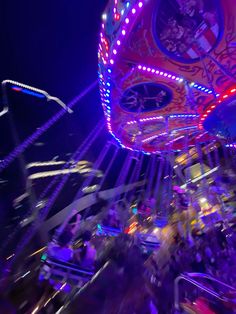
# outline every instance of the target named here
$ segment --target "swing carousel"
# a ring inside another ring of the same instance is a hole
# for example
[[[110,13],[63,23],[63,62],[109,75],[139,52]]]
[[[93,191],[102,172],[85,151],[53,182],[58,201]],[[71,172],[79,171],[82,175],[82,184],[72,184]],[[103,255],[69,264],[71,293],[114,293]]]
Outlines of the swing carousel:
[[[23,220],[6,241],[5,246],[17,236],[22,227],[27,228],[13,254],[7,260],[7,269],[11,269],[22,251],[38,231],[43,247],[27,257],[41,256],[41,264],[37,277],[38,281],[47,285],[47,289],[35,306],[29,306],[31,313],[38,313],[52,303],[57,294],[61,295],[61,306],[52,310],[57,313],[93,313],[94,308],[101,309],[101,313],[144,313],[145,304],[138,299],[148,300],[149,313],[188,313],[235,313],[235,300],[236,290],[233,266],[223,271],[222,259],[227,258],[229,266],[234,264],[235,242],[235,202],[236,94],[236,8],[234,0],[157,0],[109,0],[102,17],[98,48],[98,75],[100,96],[109,140],[102,146],[100,141],[104,128],[104,118],[95,126],[66,161],[44,162],[40,166],[53,165],[53,170],[29,174],[32,180],[48,177],[52,178],[45,189],[40,188],[37,198]],[[9,165],[55,123],[70,113],[75,105],[96,86],[96,81],[67,105],[44,91],[15,81],[7,80],[2,83],[5,105],[0,117],[9,112],[7,94],[9,90],[56,102],[63,108],[7,155],[0,165],[0,172],[5,170]],[[74,172],[82,176],[80,187],[72,195],[73,201],[54,215],[48,215]],[[163,291],[170,286],[175,288],[174,296],[168,294],[167,301],[163,302]],[[88,151],[96,149],[96,160],[87,161]],[[109,288],[112,284],[118,292],[115,298]],[[105,297],[103,304],[97,295]],[[32,162],[30,169],[39,165]],[[184,280],[184,287],[178,284]],[[192,286],[196,287],[197,292],[193,291]],[[61,169],[54,168],[61,165]]]
[[[235,125],[233,119],[235,112],[235,67],[234,63],[236,50],[235,43],[235,22],[230,18],[234,5],[232,1],[125,1],[115,1],[110,1],[102,17],[103,21],[100,36],[99,53],[99,69],[100,93],[108,130],[121,146],[136,151],[159,154],[169,151],[182,151],[187,146],[192,147],[198,144],[205,144],[220,138],[228,144],[233,144],[235,137]]]

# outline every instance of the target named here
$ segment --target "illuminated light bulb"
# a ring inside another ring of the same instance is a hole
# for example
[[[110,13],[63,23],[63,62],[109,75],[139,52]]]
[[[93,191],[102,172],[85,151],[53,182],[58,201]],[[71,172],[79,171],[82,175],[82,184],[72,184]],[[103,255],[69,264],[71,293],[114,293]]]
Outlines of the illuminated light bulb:
[[[152,70],[149,68],[147,68],[147,71],[150,72]]]
[[[116,21],[119,21],[121,16],[120,15],[118,12],[116,15]]]
[[[121,44],[120,40],[117,40],[117,45],[120,46]]]
[[[165,78],[167,75],[167,73],[164,73]]]
[[[102,20],[105,21],[107,20],[107,15],[108,14],[104,13],[102,15]]]
[[[203,117],[207,117],[207,114],[204,114]]]
[[[129,18],[126,18],[125,21],[127,25],[129,22]]]
[[[142,69],[145,70],[146,70],[146,67],[144,65]]]
[[[140,65],[139,64],[138,69],[141,69],[143,67]]]
[[[157,74],[161,73],[157,70],[156,73]]]
[[[162,72],[160,72],[161,77],[164,73]]]
[[[171,78],[171,75],[169,73],[168,78]]]
[[[102,28],[104,29],[105,28],[105,24],[102,24]]]
[[[177,76],[175,80],[178,81],[181,79],[178,77]]]
[[[228,97],[227,93],[226,95],[223,96],[224,99]]]
[[[134,7],[132,10],[133,15],[134,14],[136,13],[136,9]]]
[[[126,33],[126,32],[123,28],[122,33],[123,37]]]
[[[210,113],[211,111],[212,110],[207,110],[207,113]]]
[[[128,1],[126,4],[127,9],[130,5],[130,3]]]
[[[114,65],[112,64],[114,64],[114,60],[112,58],[110,61],[110,64]]]
[[[139,8],[142,8],[143,4],[144,3],[140,2],[138,4]]]
[[[213,109],[217,106],[213,105],[212,104],[211,109]]]
[[[179,81],[180,83],[183,82],[183,78],[180,78]]]
[[[117,50],[115,49],[113,49],[113,54],[117,55],[115,54],[117,54]]]
[[[229,92],[234,93],[236,91],[235,87],[234,89],[233,89]]]
[[[124,11],[124,9],[121,10],[121,14],[123,17]]]
[[[153,69],[150,71],[153,73],[156,71]]]
[[[221,94],[216,94],[216,97],[219,97],[220,95]]]

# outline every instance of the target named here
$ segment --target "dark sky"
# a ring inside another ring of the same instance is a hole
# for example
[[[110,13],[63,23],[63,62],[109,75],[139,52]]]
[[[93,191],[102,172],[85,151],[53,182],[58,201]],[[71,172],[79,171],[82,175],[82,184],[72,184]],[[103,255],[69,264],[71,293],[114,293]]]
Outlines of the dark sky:
[[[67,102],[88,84],[96,79],[97,75],[97,57],[98,35],[100,27],[100,18],[106,4],[107,0],[85,0],[73,1],[63,0],[59,1],[51,0],[29,1],[23,0],[19,1],[15,0],[2,0],[1,4],[1,64],[0,78],[3,79],[9,78],[27,83],[40,88],[45,89],[51,93],[56,95]]]
[[[11,79],[45,90],[50,94],[58,97],[67,103],[97,79],[97,53],[101,16],[108,0],[75,0],[71,1],[65,0],[58,1],[52,0],[19,0],[2,0],[0,4],[0,80]],[[23,162],[40,161],[50,160],[58,154],[60,159],[65,159],[65,155],[74,151],[94,126],[103,116],[97,87],[77,105],[72,116],[68,114],[51,130],[37,141],[44,146],[33,146],[24,153]],[[8,90],[12,118],[18,140],[20,142],[60,109],[56,104],[47,103],[29,96],[17,94]],[[0,210],[0,225],[8,223],[11,218],[24,216],[24,209],[16,211],[11,206],[12,200],[24,192],[24,171],[19,160],[10,166],[6,173],[0,174],[0,191],[1,195]],[[4,158],[14,146],[12,132],[8,117],[2,117],[0,121],[0,159]],[[90,150],[87,160],[96,161],[97,151]],[[7,183],[1,183],[1,180],[7,180]],[[105,141],[107,138],[107,132],[105,132]],[[66,203],[70,201],[68,196]]]
[[[105,7],[107,0],[51,1],[28,1],[6,0],[0,2],[0,36],[1,40],[0,59],[0,80],[10,79],[34,86],[47,91],[51,95],[59,97],[63,101],[67,103],[97,79],[97,52],[101,15]],[[73,114],[64,118],[60,125],[56,126],[58,132],[50,135],[54,145],[57,141],[64,142],[64,146],[69,146],[73,141],[72,152],[78,144],[98,121],[103,117],[98,90],[97,87],[77,105]],[[36,100],[30,96],[23,96],[8,90],[8,94],[14,123],[21,141],[60,109],[57,105]],[[9,151],[9,147],[0,146],[0,157],[3,158]],[[8,141],[9,130],[1,130],[4,134],[4,143]],[[40,142],[48,142],[48,138],[39,138]],[[63,147],[57,146],[55,153]],[[43,159],[49,158],[48,152]],[[67,142],[69,136],[74,138]]]

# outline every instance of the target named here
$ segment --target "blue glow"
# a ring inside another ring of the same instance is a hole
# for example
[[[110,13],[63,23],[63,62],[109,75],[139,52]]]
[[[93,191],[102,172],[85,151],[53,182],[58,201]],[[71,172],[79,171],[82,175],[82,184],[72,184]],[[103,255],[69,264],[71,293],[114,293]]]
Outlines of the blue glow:
[[[42,262],[43,261],[46,261],[47,257],[47,254],[45,252],[41,257]]]
[[[30,95],[40,98],[44,98],[46,97],[42,94],[40,94],[36,92],[26,89],[20,88],[20,90],[18,86],[12,86],[12,89],[16,91],[24,93]]]
[[[132,210],[132,212],[135,216],[137,214],[138,210],[135,206]]]

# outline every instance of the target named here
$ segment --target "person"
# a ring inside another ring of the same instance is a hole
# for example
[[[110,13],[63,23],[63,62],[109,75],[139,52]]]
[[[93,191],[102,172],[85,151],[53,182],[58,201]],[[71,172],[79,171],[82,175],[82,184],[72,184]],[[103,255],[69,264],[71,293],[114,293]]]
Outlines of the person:
[[[65,221],[62,226],[58,229],[57,230],[55,235],[52,241],[48,246],[48,252],[50,256],[61,261],[68,262],[72,260],[73,259],[73,255],[72,242],[78,230],[80,225],[81,215],[77,213],[77,210],[73,210],[72,212]],[[76,214],[76,220],[74,223],[70,224],[68,223],[75,214]]]
[[[118,218],[118,215],[116,205],[114,205],[110,207],[108,211],[107,215],[103,221],[103,223],[106,227],[107,226],[115,228],[119,228],[120,224],[120,222]]]
[[[73,258],[73,250],[71,246],[67,241],[65,242],[63,242],[64,239],[60,240],[62,241],[55,242],[57,241],[52,241],[48,246],[48,250],[49,256],[58,260],[65,262],[70,262]]]
[[[83,243],[82,247],[76,250],[74,255],[76,260],[82,267],[87,268],[93,268],[95,263],[97,253],[95,248],[93,244],[91,242],[92,235],[90,231],[88,230],[87,230],[81,235],[81,239]]]
[[[65,221],[56,231],[54,239],[55,240],[58,242],[65,244],[67,244],[71,243],[73,239],[76,235],[79,229],[81,220],[81,216],[77,211],[75,208]],[[75,215],[76,217],[76,221],[73,223],[69,223],[69,222]]]

